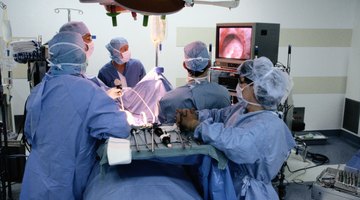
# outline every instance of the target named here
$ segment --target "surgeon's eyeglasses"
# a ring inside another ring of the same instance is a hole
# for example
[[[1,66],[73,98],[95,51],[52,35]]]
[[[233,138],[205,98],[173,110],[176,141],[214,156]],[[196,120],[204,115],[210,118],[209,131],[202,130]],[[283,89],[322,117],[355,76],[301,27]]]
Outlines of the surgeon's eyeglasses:
[[[89,34],[91,33],[86,33],[86,34],[82,36],[82,37],[84,41],[84,42],[88,43],[92,41],[92,40],[96,38],[96,36],[94,35]]]

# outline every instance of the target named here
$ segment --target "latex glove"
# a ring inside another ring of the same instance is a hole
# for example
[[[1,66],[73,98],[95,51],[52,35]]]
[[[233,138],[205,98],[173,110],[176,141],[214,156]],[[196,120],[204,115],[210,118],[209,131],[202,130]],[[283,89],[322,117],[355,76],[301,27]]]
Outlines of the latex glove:
[[[106,91],[106,92],[108,96],[115,100],[116,99],[120,97],[121,97],[122,93],[121,89],[115,88],[111,88]]]
[[[198,116],[194,109],[180,109],[176,110],[176,123],[182,132],[183,131],[189,131],[193,132],[198,125],[199,124],[198,117]]]

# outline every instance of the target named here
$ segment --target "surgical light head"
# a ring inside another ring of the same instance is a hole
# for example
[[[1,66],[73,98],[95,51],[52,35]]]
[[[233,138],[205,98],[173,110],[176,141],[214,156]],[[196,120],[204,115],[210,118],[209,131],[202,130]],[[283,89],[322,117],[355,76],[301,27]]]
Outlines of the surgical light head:
[[[184,58],[184,63],[187,69],[197,72],[203,72],[206,67],[208,66],[210,58],[207,48],[207,47],[204,43],[199,41],[196,41],[189,44],[184,47],[184,54],[185,60]]]
[[[243,62],[237,70],[240,76],[248,78],[254,82],[254,92],[255,96],[258,101],[265,109],[270,110],[276,110],[278,105],[284,101],[287,97],[290,92],[292,86],[291,81],[289,75],[278,68],[275,68],[272,63],[267,57],[261,57],[256,59]]]
[[[53,74],[79,74],[83,72],[86,65],[86,54],[84,49],[85,45],[80,34],[75,32],[64,31],[57,34],[49,41],[49,50],[50,58],[49,60],[51,68],[50,71]]]
[[[74,21],[72,21],[65,24],[60,28],[59,32],[68,31],[75,32],[79,33],[82,36],[87,35],[85,34],[90,34],[90,32],[86,25],[82,22]]]

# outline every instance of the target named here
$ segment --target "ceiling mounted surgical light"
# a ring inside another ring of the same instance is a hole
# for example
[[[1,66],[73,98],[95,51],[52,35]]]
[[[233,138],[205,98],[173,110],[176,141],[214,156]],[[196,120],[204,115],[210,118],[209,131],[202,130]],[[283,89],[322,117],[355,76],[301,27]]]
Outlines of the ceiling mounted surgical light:
[[[122,12],[127,10],[131,12],[134,19],[136,20],[136,13],[140,13],[140,14],[144,15],[143,24],[145,26],[147,26],[148,16],[153,15],[160,15],[165,17],[165,15],[174,13],[179,11],[186,6],[191,7],[195,4],[211,5],[216,6],[225,7],[230,9],[238,6],[240,0],[218,1],[208,1],[186,0],[80,0],[81,3],[98,3],[105,6],[107,11],[108,11],[107,15],[112,17],[113,26],[116,26],[116,16]]]
[[[125,8],[126,8],[132,11],[146,15],[165,15],[174,13],[180,10],[185,6],[185,2],[182,0],[115,0],[116,2]]]

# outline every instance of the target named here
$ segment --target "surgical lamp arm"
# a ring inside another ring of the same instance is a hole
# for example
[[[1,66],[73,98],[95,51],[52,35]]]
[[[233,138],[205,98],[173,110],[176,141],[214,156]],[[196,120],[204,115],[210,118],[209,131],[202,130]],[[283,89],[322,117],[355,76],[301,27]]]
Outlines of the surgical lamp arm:
[[[240,1],[240,0],[222,1],[210,1],[192,0],[184,0],[186,6],[191,6],[191,7],[195,4],[211,5],[216,6],[223,7],[231,9],[231,8],[235,8],[239,5]]]

